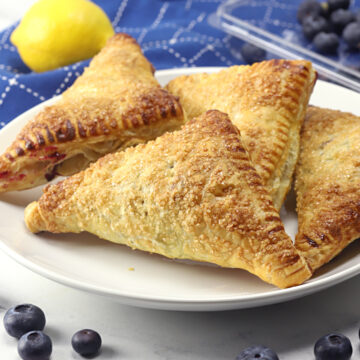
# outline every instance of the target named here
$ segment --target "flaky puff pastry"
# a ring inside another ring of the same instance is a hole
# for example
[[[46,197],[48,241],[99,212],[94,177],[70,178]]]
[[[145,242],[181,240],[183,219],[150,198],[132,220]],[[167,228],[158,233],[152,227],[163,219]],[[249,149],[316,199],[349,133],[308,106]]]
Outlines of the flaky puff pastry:
[[[354,240],[360,237],[360,118],[349,113],[315,107],[309,107],[301,133],[301,146],[299,160],[296,170],[296,179],[295,183],[299,228],[295,243],[297,248],[307,261],[313,271],[329,261]]]
[[[217,111],[211,111],[189,122],[179,131],[165,134],[154,141],[103,157],[87,169],[55,185],[47,185],[41,198],[27,207],[25,213],[25,221],[30,231],[75,232],[87,231],[107,240],[171,258],[179,258],[210,262],[223,266],[245,269],[266,281],[282,288],[300,284],[310,276],[310,272],[304,260],[300,257],[287,234],[269,195],[252,165],[242,144],[239,133],[226,115]]]
[[[311,92],[315,83],[316,75],[310,63],[306,61],[293,61],[277,59],[254,64],[250,66],[234,66],[212,74],[197,74],[186,76],[181,76],[171,81],[166,88],[178,97],[189,119],[197,116],[207,110],[217,109],[226,113],[241,132],[244,145],[248,151],[257,171],[264,180],[272,197],[276,208],[280,208],[289,189],[298,155],[299,145],[299,133]]]
[[[139,46],[133,38],[125,34],[116,34],[92,61],[90,65],[71,87],[64,92],[60,100],[43,110],[22,129],[13,143],[0,158],[0,192],[25,189],[45,183],[57,175],[70,175],[85,168],[89,163],[110,152],[153,139],[165,132],[180,127],[184,120],[181,107],[175,97],[161,88],[153,75],[154,69],[143,55]]]

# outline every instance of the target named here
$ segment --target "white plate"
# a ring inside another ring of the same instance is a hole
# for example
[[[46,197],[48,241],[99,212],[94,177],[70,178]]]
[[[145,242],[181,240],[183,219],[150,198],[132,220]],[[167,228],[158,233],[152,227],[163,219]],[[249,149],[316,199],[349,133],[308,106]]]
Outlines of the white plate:
[[[252,307],[288,300],[309,294],[340,282],[360,273],[360,243],[356,242],[350,246],[338,257],[319,271],[316,276],[300,286],[282,290],[263,282],[256,277],[242,270],[221,268],[207,264],[170,260],[160,256],[132,250],[126,247],[101,240],[89,234],[67,234],[55,235],[47,233],[33,236],[24,226],[23,217],[24,208],[31,201],[38,199],[41,193],[41,187],[30,190],[0,195],[0,247],[15,260],[32,270],[48,278],[75,288],[112,297],[123,303],[150,308],[181,310],[219,310]],[[316,105],[349,111],[360,115],[360,95],[335,85],[318,81],[310,103]],[[47,101],[21,115],[0,131],[0,151],[5,150],[22,126],[37,112],[50,102]],[[296,232],[297,224],[293,199],[290,195],[281,214],[288,232],[293,238]],[[219,68],[194,68],[158,71],[156,76],[163,85],[178,75],[208,71],[215,71]]]

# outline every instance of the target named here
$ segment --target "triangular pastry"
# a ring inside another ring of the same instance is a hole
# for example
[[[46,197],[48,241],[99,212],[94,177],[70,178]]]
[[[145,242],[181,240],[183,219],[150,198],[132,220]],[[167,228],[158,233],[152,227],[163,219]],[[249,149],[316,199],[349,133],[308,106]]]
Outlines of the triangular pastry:
[[[25,221],[30,231],[72,232],[76,233],[87,231],[107,240],[171,258],[181,258],[214,263],[221,266],[245,269],[266,281],[282,288],[300,284],[310,276],[310,272],[304,260],[300,257],[287,234],[268,193],[252,165],[242,144],[238,130],[231,123],[227,115],[216,111],[211,111],[189,122],[179,131],[165,134],[154,141],[105,156],[85,170],[54,185],[48,185],[39,201],[31,203],[25,210]]]
[[[290,187],[291,181],[298,155],[300,127],[304,117],[307,104],[315,82],[316,75],[310,63],[306,61],[293,61],[277,59],[254,64],[250,66],[234,66],[212,74],[196,74],[178,77],[170,82],[167,87],[170,92],[179,97],[182,105],[189,119],[193,118],[210,109],[217,109],[228,114],[231,120],[241,132],[244,144],[257,171],[264,180],[271,194],[276,208],[280,208]]]
[[[301,144],[299,160],[296,170],[296,178],[295,185],[297,200],[298,224],[298,233],[296,237],[296,246],[307,261],[313,271],[329,261],[340,252],[351,242],[360,237],[360,118],[349,113],[315,107],[309,107],[301,133]]]
[[[93,60],[85,71],[54,105],[47,107],[36,116],[22,129],[13,143],[0,158],[0,192],[25,189],[45,183],[57,175],[69,175],[81,170],[94,160],[107,153],[153,139],[165,132],[179,127],[183,122],[183,112],[177,100],[159,85],[153,74],[154,68],[143,55],[139,46],[133,38],[125,34],[116,34]]]

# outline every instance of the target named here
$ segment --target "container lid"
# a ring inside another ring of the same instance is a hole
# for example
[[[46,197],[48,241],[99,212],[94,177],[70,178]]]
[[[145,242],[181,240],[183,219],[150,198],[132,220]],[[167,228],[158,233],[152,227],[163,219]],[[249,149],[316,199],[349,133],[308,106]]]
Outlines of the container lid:
[[[209,18],[209,23],[231,35],[260,47],[280,57],[288,59],[305,59],[311,61],[319,74],[324,80],[331,81],[360,92],[360,51],[351,51],[342,39],[337,54],[327,56],[318,53],[312,44],[303,35],[301,26],[298,22],[296,17],[298,7],[303,0],[282,1],[266,0],[228,0],[221,4],[215,13],[211,14]],[[356,0],[351,3],[351,10],[356,10]]]

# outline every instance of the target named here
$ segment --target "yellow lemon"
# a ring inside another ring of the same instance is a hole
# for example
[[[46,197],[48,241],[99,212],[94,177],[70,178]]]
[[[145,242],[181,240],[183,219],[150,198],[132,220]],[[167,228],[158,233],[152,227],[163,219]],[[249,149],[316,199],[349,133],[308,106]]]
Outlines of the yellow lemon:
[[[38,0],[27,12],[18,26],[11,35],[11,41],[17,48],[22,59],[28,67],[37,72],[41,72],[50,70],[92,57],[104,46],[108,38],[115,34],[110,21],[102,9],[90,1],[86,0]]]

